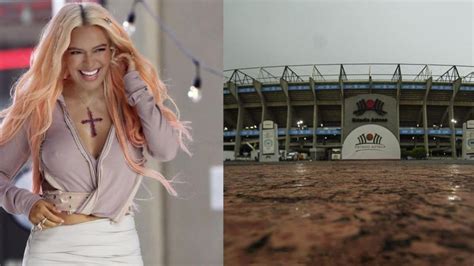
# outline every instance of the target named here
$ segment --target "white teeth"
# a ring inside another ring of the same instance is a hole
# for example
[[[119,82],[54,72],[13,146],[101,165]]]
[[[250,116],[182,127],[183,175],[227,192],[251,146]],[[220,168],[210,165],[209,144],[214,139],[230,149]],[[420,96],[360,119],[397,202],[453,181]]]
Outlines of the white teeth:
[[[80,70],[81,74],[85,75],[90,76],[97,74],[97,73],[99,69],[96,69],[96,70],[89,72]]]

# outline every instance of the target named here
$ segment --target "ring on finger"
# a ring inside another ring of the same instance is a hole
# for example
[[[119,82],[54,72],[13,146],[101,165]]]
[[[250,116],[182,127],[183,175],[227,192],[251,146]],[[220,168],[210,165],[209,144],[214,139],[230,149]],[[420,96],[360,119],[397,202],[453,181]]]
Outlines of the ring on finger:
[[[35,225],[37,226],[34,227],[36,227],[38,231],[42,231],[43,229],[42,225],[44,224],[39,223]]]

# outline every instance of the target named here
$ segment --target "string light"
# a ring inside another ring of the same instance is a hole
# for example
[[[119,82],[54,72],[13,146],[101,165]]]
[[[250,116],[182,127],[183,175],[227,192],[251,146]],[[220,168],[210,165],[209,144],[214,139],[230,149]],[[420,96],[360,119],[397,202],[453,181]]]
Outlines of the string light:
[[[132,5],[132,7],[130,12],[128,15],[127,20],[123,22],[123,26],[125,31],[126,31],[129,36],[134,35],[132,34],[136,31],[135,20],[135,8],[136,4],[140,1],[136,0],[135,0]]]
[[[129,18],[125,21],[123,23],[124,30],[126,31],[129,36],[133,35],[133,34],[136,30],[136,28],[134,24],[134,21],[135,17],[134,13],[130,13],[132,14],[129,14]]]
[[[134,22],[135,22],[135,6],[137,3],[141,3],[149,14],[151,16],[155,19],[155,21],[159,26],[162,31],[167,34],[169,38],[173,41],[178,49],[195,64],[196,70],[195,77],[193,83],[188,92],[188,97],[194,102],[198,102],[202,99],[201,85],[200,68],[210,73],[220,77],[224,77],[221,71],[216,70],[203,64],[188,50],[179,42],[175,35],[157,15],[153,13],[151,8],[145,0],[135,0],[132,6],[132,9],[128,16],[127,20],[123,24],[124,28],[130,36],[136,29]]]
[[[200,72],[199,62],[197,60],[193,60],[194,65],[195,63],[196,69],[196,75],[194,79],[193,84],[188,92],[188,97],[194,102],[198,102],[200,101],[202,97],[201,89],[201,81],[199,72]]]

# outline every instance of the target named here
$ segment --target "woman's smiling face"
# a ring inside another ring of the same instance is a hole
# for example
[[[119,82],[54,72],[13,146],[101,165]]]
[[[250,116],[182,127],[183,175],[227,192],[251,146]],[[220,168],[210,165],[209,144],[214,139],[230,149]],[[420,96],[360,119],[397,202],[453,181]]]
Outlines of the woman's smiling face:
[[[82,26],[74,29],[71,34],[71,41],[64,57],[68,75],[68,80],[72,82],[76,88],[90,91],[101,88],[110,64],[111,58],[111,51],[109,42],[105,33],[99,26]]]

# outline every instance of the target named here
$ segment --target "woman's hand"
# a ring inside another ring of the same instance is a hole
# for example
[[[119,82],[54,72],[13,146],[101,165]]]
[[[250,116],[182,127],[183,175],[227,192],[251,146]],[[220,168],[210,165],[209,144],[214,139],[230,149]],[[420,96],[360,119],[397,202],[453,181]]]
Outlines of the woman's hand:
[[[123,62],[124,66],[125,64],[125,69],[126,73],[137,70],[136,69],[135,62],[133,57],[131,54],[127,53],[120,53],[115,59],[120,62]]]
[[[57,213],[61,213],[61,211],[57,210],[53,204],[45,200],[39,200],[32,207],[28,218],[33,225],[37,225],[39,223],[45,218],[47,218],[42,227],[43,229],[55,227],[61,225],[65,221],[61,218],[54,214]]]

